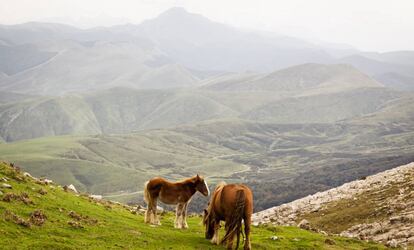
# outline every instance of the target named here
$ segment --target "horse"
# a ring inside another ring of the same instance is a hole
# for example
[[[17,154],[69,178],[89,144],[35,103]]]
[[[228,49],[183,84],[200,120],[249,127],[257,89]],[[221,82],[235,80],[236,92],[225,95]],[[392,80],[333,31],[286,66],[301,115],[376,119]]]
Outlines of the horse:
[[[237,238],[236,250],[238,249],[240,238],[240,233],[242,233],[242,220],[244,220],[244,227],[245,235],[244,250],[251,249],[250,236],[251,216],[253,212],[253,194],[249,187],[242,184],[227,184],[223,182],[217,185],[206,210],[204,209],[203,223],[206,228],[205,237],[207,239],[211,239],[212,244],[222,244],[227,242],[227,249],[233,249],[233,242],[235,235]],[[225,235],[220,242],[218,234],[220,226],[220,221],[225,221]]]
[[[193,195],[198,191],[205,196],[209,196],[210,192],[207,183],[203,177],[198,175],[179,182],[170,182],[160,177],[156,177],[146,182],[144,189],[144,198],[147,204],[147,210],[145,214],[145,223],[149,223],[157,225],[161,225],[161,224],[157,216],[157,199],[166,204],[173,205],[177,205],[176,210],[175,228],[185,229],[189,227],[186,220],[188,205]]]

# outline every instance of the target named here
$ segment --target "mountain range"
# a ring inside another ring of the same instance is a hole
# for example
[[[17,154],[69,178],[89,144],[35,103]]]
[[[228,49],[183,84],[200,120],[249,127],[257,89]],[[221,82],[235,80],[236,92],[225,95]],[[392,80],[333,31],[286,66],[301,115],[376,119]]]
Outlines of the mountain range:
[[[110,27],[102,27],[87,29],[80,29],[66,25],[49,23],[28,23],[8,26],[0,25],[0,90],[5,91],[46,95],[60,95],[71,92],[79,92],[123,86],[145,89],[151,88],[171,88],[197,86],[204,78],[229,73],[242,73],[246,71],[266,73],[305,63],[336,64],[344,63],[349,64],[388,87],[405,90],[412,90],[414,73],[412,60],[414,56],[412,51],[400,51],[385,53],[362,52],[355,49],[344,49],[340,46],[327,46],[314,44],[301,39],[266,33],[244,31],[216,22],[197,14],[192,14],[181,8],[172,8],[154,18],[137,25],[129,24]]]
[[[138,202],[143,182],[155,175],[178,179],[198,172],[207,176],[213,183],[223,180],[248,183],[254,189],[257,209],[263,209],[339,185],[413,160],[414,130],[414,51],[398,51],[383,53],[360,51],[349,46],[316,44],[297,38],[262,32],[244,31],[177,8],[173,8],[143,23],[84,29],[53,23],[29,23],[14,25],[0,25],[0,158],[16,164],[36,175],[51,178],[63,184],[73,184],[80,189],[127,202]],[[195,197],[193,210],[198,210],[201,204]]]

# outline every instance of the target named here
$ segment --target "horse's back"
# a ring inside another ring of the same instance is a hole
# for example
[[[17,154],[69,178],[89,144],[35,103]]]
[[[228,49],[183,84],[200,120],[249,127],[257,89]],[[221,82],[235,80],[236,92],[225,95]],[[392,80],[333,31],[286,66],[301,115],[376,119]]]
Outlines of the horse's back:
[[[238,204],[238,200],[242,197],[244,205],[244,209],[246,214],[251,214],[253,211],[253,196],[252,192],[249,187],[242,184],[226,184],[222,189],[220,196],[215,202],[216,207],[220,208],[220,212],[227,215],[231,215],[236,208]]]
[[[146,188],[151,194],[152,195],[156,194],[154,195],[158,196],[159,192],[163,185],[167,182],[164,178],[160,177],[154,177],[148,181],[146,185]]]

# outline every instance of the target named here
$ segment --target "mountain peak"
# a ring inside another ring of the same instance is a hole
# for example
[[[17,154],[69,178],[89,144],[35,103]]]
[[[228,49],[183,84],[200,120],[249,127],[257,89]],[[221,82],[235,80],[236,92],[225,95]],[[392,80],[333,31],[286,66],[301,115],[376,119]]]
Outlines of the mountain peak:
[[[168,9],[160,14],[156,19],[166,20],[170,20],[175,21],[173,20],[188,19],[188,18],[195,19],[195,18],[202,19],[207,19],[207,18],[199,14],[192,13],[187,11],[185,8],[181,7],[173,7],[169,9]]]
[[[167,10],[160,14],[160,16],[163,15],[175,15],[190,14],[185,8],[181,7],[174,7],[167,9]]]

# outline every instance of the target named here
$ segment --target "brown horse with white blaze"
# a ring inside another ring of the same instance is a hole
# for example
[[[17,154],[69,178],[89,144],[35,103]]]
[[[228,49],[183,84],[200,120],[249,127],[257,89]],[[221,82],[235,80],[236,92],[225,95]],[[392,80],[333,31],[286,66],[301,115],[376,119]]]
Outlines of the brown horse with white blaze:
[[[144,189],[144,198],[147,204],[147,210],[145,216],[145,222],[153,224],[161,225],[156,213],[157,209],[157,199],[166,204],[173,205],[177,205],[176,210],[175,228],[189,228],[186,219],[187,211],[187,207],[193,195],[198,191],[205,196],[209,196],[209,191],[208,186],[204,178],[198,175],[179,182],[170,182],[160,177],[156,177],[146,182]]]
[[[240,235],[242,232],[242,221],[244,221],[245,240],[244,245],[244,250],[251,249],[250,238],[251,217],[253,210],[253,194],[249,187],[241,184],[230,184],[220,183],[216,188],[212,196],[207,209],[204,212],[203,224],[205,225],[206,229],[205,237],[212,240],[210,241],[214,244],[219,244],[227,242],[227,249],[233,249],[233,242],[235,235],[237,238],[236,250],[238,248],[240,240]],[[220,226],[220,221],[225,221],[225,235],[220,242],[218,234]]]

